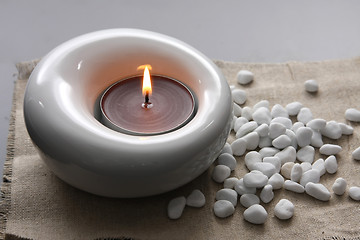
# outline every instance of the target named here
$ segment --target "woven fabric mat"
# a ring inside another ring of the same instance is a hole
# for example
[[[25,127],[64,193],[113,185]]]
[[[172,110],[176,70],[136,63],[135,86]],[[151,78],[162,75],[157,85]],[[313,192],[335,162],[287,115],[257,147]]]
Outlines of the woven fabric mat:
[[[332,196],[329,202],[322,202],[307,195],[290,192],[283,189],[275,191],[275,196],[272,202],[262,205],[268,210],[268,219],[264,225],[253,225],[243,219],[244,208],[239,203],[234,214],[224,220],[214,216],[213,209],[215,194],[223,186],[211,180],[212,166],[198,178],[183,187],[162,195],[137,199],[113,199],[96,196],[76,189],[64,183],[50,172],[37,154],[25,129],[22,108],[23,95],[27,80],[19,79],[16,84],[8,145],[8,153],[5,165],[0,212],[2,237],[8,239],[175,239],[360,239],[360,203],[350,199],[347,192],[342,196]],[[245,105],[250,106],[263,99],[269,100],[271,105],[278,103],[284,106],[293,101],[299,101],[312,110],[314,117],[345,122],[344,113],[347,108],[354,107],[360,109],[360,58],[344,60],[336,60],[320,62],[292,62],[276,64],[261,64],[215,61],[225,74],[230,84],[247,91],[248,99]],[[350,186],[360,186],[360,161],[354,161],[351,157],[351,153],[360,143],[360,124],[350,123],[355,129],[353,136],[344,136],[339,140],[335,141],[324,138],[325,143],[336,143],[344,147],[337,157],[339,168],[335,175],[326,174],[321,177],[321,181],[329,190],[337,177],[344,177]],[[166,211],[167,205],[172,198],[183,195],[187,196],[195,189],[200,189],[206,196],[206,205],[200,209],[187,207],[179,220],[168,220]],[[295,204],[295,213],[292,219],[284,221],[275,218],[273,208],[281,198],[287,198]],[[236,84],[236,73],[242,69],[246,69],[255,73],[255,81],[246,87]],[[303,82],[308,79],[316,79],[321,87],[317,94],[310,94],[304,91]],[[241,178],[247,171],[244,165],[244,157],[238,157],[237,169],[231,175]],[[17,65],[20,70],[19,78],[26,78],[36,62]],[[234,138],[234,132],[229,138],[230,143]],[[316,158],[320,157],[317,152]]]

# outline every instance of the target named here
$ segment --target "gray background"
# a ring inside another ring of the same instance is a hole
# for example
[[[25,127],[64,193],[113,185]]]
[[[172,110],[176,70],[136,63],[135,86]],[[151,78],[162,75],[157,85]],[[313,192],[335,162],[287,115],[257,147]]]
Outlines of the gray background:
[[[81,34],[102,29],[128,27],[155,31],[175,37],[193,46],[212,59],[248,62],[280,62],[293,60],[308,61],[354,57],[360,55],[360,1],[328,0],[281,0],[277,1],[263,0],[254,1],[248,0],[192,0],[172,1],[164,0],[146,1],[84,0],[78,1],[0,0],[0,74],[1,78],[0,99],[0,172],[2,176],[2,168],[5,157],[10,108],[14,83],[16,76],[15,63],[41,57],[62,42]]]

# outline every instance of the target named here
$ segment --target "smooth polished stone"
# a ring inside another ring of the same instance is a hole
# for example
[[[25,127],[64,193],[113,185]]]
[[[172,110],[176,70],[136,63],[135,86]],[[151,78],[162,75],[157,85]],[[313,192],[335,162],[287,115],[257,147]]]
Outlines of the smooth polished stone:
[[[206,200],[204,195],[200,190],[196,189],[194,190],[193,190],[191,194],[186,198],[186,205],[192,207],[203,207],[205,204]]]
[[[235,209],[233,205],[230,201],[224,200],[219,200],[217,201],[216,201],[213,208],[215,216],[219,217],[220,218],[225,218],[231,216],[235,211]]]
[[[167,210],[168,216],[170,219],[179,219],[181,216],[185,207],[186,203],[186,198],[183,196],[172,199],[170,202],[169,202]]]
[[[245,220],[251,223],[256,224],[264,224],[267,218],[268,214],[264,207],[258,204],[254,204],[245,210],[243,214]]]
[[[286,220],[291,218],[293,216],[294,212],[294,207],[293,203],[286,199],[281,199],[275,206],[274,211],[274,215],[278,218],[282,220]]]

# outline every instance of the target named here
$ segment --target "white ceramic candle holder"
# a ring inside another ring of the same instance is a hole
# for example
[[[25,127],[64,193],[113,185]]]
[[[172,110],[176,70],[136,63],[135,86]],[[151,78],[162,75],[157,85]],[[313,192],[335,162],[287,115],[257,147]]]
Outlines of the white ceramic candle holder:
[[[57,176],[74,187],[99,195],[111,197],[140,197],[162,193],[186,184],[204,172],[218,156],[228,136],[232,119],[232,103],[230,89],[224,77],[214,63],[195,49],[176,39],[157,33],[133,29],[111,29],[86,34],[64,43],[56,48],[43,58],[30,77],[25,93],[24,106],[25,123],[29,134],[44,161]],[[112,130],[98,121],[97,101],[102,92],[109,86],[118,80],[139,74],[136,68],[144,64],[151,64],[153,73],[172,77],[186,84],[195,94],[197,101],[197,112],[191,121],[179,129],[165,134],[150,136],[134,136]]]

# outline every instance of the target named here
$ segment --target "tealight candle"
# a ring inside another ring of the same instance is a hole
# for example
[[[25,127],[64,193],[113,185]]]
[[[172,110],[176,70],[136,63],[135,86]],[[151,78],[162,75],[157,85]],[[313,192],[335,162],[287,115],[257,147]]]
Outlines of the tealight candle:
[[[154,75],[150,76],[149,67],[151,70],[151,66],[144,66],[144,76],[136,76],[121,80],[110,86],[103,94],[100,101],[100,106],[102,114],[102,120],[103,124],[117,131],[133,135],[152,135],[161,134],[176,130],[189,122],[193,117],[196,110],[196,106],[194,96],[188,87],[187,87],[179,81],[166,76]]]

